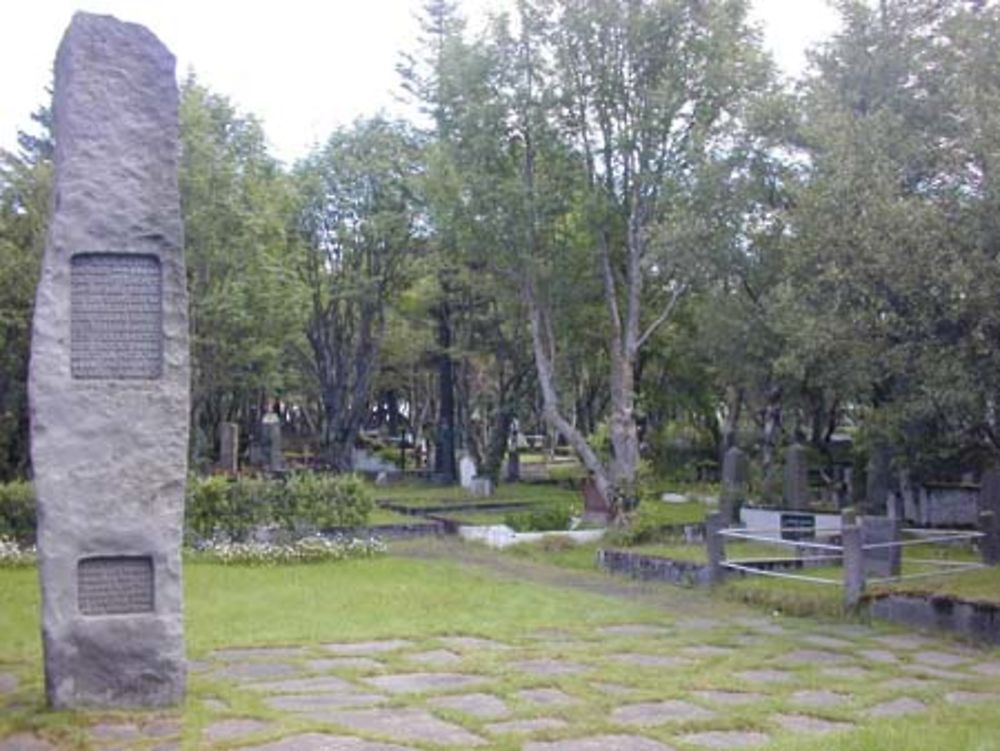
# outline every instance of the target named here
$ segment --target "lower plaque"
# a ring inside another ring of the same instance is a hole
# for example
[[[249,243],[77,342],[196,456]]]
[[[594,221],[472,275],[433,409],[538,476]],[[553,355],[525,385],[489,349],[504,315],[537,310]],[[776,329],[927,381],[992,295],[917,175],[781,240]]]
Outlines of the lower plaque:
[[[82,559],[78,562],[78,603],[80,613],[84,615],[109,615],[132,614],[153,612],[155,608],[153,565],[151,557],[134,556],[130,557],[98,557]]]

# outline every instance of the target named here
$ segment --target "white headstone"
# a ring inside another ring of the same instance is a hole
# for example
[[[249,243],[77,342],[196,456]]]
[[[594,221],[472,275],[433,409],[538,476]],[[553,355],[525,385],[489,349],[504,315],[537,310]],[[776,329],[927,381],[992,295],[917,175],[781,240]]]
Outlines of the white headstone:
[[[477,470],[475,462],[470,456],[466,454],[460,459],[459,466],[460,483],[463,488],[471,491],[472,487],[473,481],[477,474]]]

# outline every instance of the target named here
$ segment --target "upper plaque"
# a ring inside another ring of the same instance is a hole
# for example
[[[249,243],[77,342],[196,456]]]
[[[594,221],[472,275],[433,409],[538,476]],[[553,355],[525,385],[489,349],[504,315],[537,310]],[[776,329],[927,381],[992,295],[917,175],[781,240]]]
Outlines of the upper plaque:
[[[153,255],[88,253],[72,256],[71,264],[71,374],[76,379],[156,379],[162,376],[163,350],[162,278],[159,259]]]

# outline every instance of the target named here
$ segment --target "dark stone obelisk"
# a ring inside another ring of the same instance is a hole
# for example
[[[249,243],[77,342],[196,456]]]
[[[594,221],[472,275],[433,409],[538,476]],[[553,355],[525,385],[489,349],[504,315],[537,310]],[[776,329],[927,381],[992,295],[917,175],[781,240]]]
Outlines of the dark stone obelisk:
[[[35,307],[30,372],[32,458],[39,505],[39,555],[46,690],[51,706],[163,706],[183,700],[185,678],[180,554],[189,429],[189,362],[187,306],[178,184],[178,97],[173,56],[147,29],[108,17],[80,13],[74,17],[57,54],[54,92],[55,174],[49,231]]]

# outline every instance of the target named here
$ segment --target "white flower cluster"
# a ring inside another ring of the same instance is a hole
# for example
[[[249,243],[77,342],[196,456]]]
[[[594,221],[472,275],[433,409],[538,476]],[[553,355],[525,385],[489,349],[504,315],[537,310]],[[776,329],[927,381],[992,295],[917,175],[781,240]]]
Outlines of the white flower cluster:
[[[279,544],[255,542],[244,543],[214,542],[200,548],[197,554],[198,559],[229,565],[273,565],[320,562],[374,557],[385,553],[388,548],[380,538],[365,539],[337,537],[331,538],[316,536],[301,539],[289,544]]]
[[[0,536],[0,567],[17,567],[35,565],[37,557],[35,546],[22,547],[14,540],[6,537]]]

